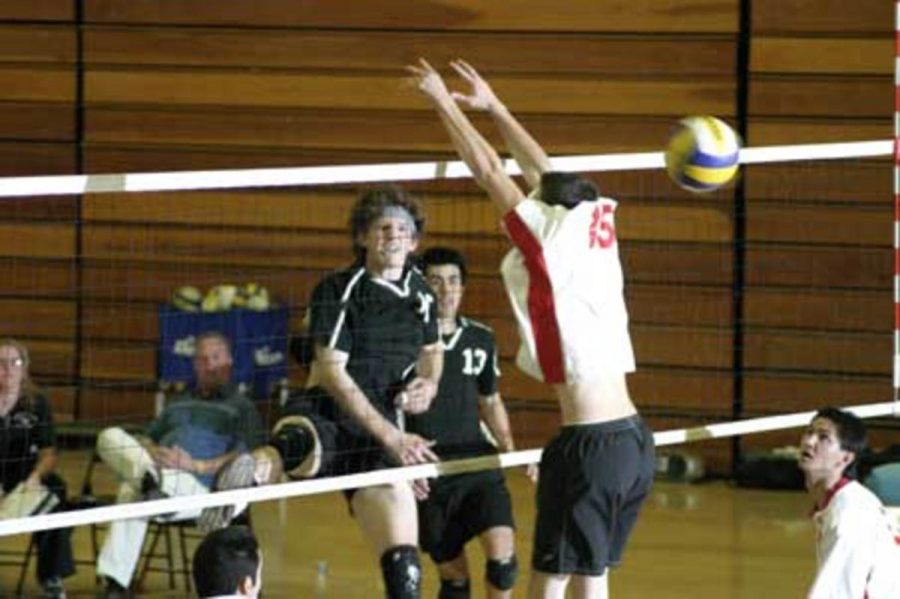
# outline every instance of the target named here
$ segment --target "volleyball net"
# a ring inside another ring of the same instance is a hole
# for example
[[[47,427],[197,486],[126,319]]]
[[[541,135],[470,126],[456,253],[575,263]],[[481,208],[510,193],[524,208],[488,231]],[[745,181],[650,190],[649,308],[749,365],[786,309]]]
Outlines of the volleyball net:
[[[546,439],[556,406],[548,390],[529,382],[512,364],[518,340],[497,272],[507,245],[492,209],[460,162],[420,163],[0,179],[0,195],[14,213],[6,229],[20,231],[21,252],[8,248],[5,264],[15,282],[1,301],[20,307],[7,320],[7,329],[32,349],[34,380],[47,387],[59,421],[140,428],[155,418],[159,381],[174,382],[178,377],[163,369],[166,353],[183,361],[178,371],[189,378],[193,338],[203,330],[234,327],[233,341],[249,365],[238,375],[256,398],[275,397],[264,427],[272,429],[285,387],[301,387],[306,373],[289,358],[288,337],[297,332],[313,286],[328,273],[353,261],[346,220],[359,189],[386,183],[401,185],[421,197],[428,220],[421,248],[447,244],[462,251],[471,271],[461,312],[493,327],[503,375],[498,386],[509,407],[519,447],[537,447]],[[868,419],[897,414],[889,391],[898,359],[891,360],[891,303],[890,141],[743,148],[744,177],[740,195],[732,187],[698,197],[679,190],[664,175],[661,152],[553,158],[555,170],[583,173],[595,180],[603,193],[621,201],[618,222],[638,371],[630,379],[632,395],[655,430],[658,447],[768,433],[766,444],[795,441],[797,428],[809,422],[817,406],[840,405]],[[539,462],[539,448],[493,456],[276,484],[247,489],[108,506],[0,521],[0,536],[244,502],[258,502],[497,467],[506,468]],[[245,332],[270,316],[277,322],[255,338]],[[267,301],[253,308],[251,283],[268,291]],[[200,290],[201,299],[184,296],[187,286]],[[27,307],[46,318],[23,319]]]

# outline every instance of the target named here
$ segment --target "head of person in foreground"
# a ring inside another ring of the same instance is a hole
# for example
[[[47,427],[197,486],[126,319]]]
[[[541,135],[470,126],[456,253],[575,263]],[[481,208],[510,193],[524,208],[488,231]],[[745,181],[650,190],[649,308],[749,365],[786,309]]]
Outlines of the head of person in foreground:
[[[255,599],[259,596],[262,584],[262,554],[258,543],[252,531],[247,526],[232,526],[209,533],[196,549],[193,559],[193,576],[198,595],[201,599],[209,599],[217,597],[246,597]]]

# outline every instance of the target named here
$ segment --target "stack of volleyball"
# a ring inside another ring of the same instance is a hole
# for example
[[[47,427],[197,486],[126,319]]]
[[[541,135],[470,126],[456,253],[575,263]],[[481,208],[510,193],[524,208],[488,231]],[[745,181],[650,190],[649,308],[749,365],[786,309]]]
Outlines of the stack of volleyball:
[[[720,119],[710,116],[692,116],[681,120],[676,130],[672,135],[665,152],[666,169],[672,180],[680,186],[692,192],[706,192],[718,189],[732,180],[739,169],[739,152],[741,145],[740,139],[733,129]]]
[[[221,312],[233,309],[245,309],[253,311],[266,311],[272,307],[269,291],[264,287],[256,283],[248,283],[244,285],[225,284],[213,286],[204,294],[194,286],[186,286],[178,288],[173,295],[172,304],[180,310],[190,312]]]

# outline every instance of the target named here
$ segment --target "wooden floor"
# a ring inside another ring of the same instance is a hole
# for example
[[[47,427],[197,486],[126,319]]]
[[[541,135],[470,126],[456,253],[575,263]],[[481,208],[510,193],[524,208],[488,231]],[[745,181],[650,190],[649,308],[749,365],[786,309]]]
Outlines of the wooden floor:
[[[658,483],[635,530],[623,566],[611,575],[611,589],[614,598],[719,599],[795,598],[802,596],[814,570],[813,532],[808,518],[809,502],[805,494],[736,489],[721,481],[692,485]],[[344,500],[338,493],[322,496],[259,504],[253,507],[254,526],[264,548],[264,594],[266,598],[381,599],[380,576],[376,561],[347,512]],[[522,533],[517,545],[520,563],[527,566],[533,521],[533,486],[519,471],[512,471],[508,477],[514,499],[517,522]],[[93,568],[81,565],[77,574],[66,582],[70,598],[95,597]],[[73,488],[79,487],[86,453],[68,452],[62,470]],[[150,577],[141,598],[190,597],[184,590],[169,592],[164,577]],[[7,567],[0,569],[0,597],[8,597],[19,570]],[[87,531],[78,529],[74,536],[77,556],[90,556]],[[431,564],[426,563],[425,598],[437,597],[436,577]],[[478,580],[483,572],[481,552],[473,545],[469,559]],[[0,549],[25,547],[25,537],[0,539]],[[514,595],[525,598],[527,567]],[[30,573],[25,596],[38,595]],[[100,472],[100,488],[111,488],[112,481]],[[474,598],[483,597],[482,584],[476,580]]]

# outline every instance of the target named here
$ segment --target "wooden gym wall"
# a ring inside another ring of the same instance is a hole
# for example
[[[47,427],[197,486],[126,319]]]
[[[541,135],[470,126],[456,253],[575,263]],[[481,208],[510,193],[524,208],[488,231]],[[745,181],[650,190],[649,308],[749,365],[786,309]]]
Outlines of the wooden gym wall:
[[[551,154],[659,150],[675,120],[686,114],[715,114],[746,125],[750,145],[879,139],[891,136],[892,4],[881,0],[756,0],[742,29],[740,0],[573,0],[561,6],[540,0],[505,3],[477,0],[355,2],[268,0],[245,3],[139,0],[6,0],[0,7],[0,175],[118,172],[421,160],[453,156],[447,138],[424,102],[402,83],[402,66],[423,55],[439,66],[460,55],[478,66]],[[634,396],[659,428],[731,418],[734,399],[743,399],[746,414],[812,408],[823,403],[877,402],[890,397],[891,271],[891,175],[888,161],[824,166],[753,167],[745,173],[746,204],[731,189],[699,198],[676,190],[661,173],[619,174],[596,179],[604,190],[622,200],[619,223],[639,370],[630,380]],[[316,279],[349,259],[344,219],[356,189],[334,189],[122,195],[6,200],[0,218],[0,255],[8,275],[0,290],[3,331],[24,338],[35,353],[34,375],[51,387],[58,413],[81,420],[144,419],[152,410],[157,334],[154,307],[179,286],[257,280],[294,308],[303,306]],[[504,390],[528,446],[543,440],[553,423],[552,401],[514,369],[515,334],[496,271],[506,247],[490,208],[473,185],[417,185],[430,215],[426,242],[460,245],[473,265],[466,310],[495,327],[504,359]],[[744,368],[735,391],[733,371],[737,331]],[[742,30],[750,30],[748,65],[737,60]],[[726,442],[710,445],[721,466],[727,462]],[[735,209],[747,219],[736,240]],[[746,114],[739,114],[738,92],[744,93]]]

